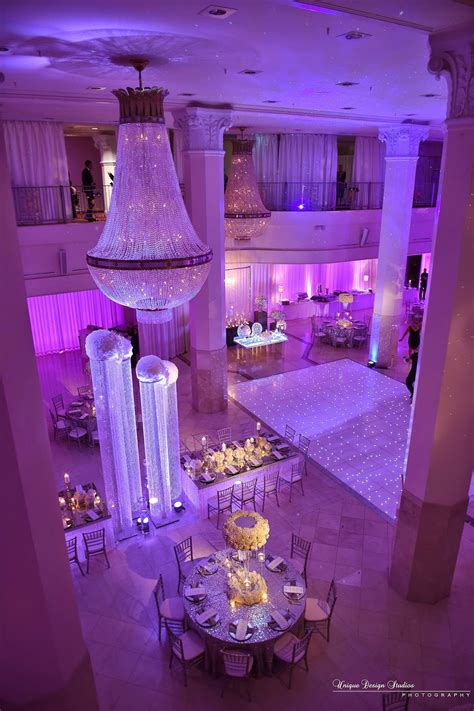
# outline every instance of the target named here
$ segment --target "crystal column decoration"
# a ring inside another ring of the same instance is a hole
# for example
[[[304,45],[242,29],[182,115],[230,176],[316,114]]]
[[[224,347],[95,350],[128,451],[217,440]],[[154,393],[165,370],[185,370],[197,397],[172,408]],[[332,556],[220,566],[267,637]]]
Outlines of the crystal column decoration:
[[[96,330],[86,337],[86,351],[90,361],[100,445],[100,449],[107,505],[112,516],[116,535],[127,530],[132,524],[132,509],[142,495],[131,367],[132,348],[130,342],[122,336],[107,330]]]
[[[143,427],[150,507],[151,515],[160,518],[166,518],[172,510],[172,500],[177,498],[181,492],[179,450],[179,436],[176,386],[178,371],[177,366],[168,361],[164,361],[153,354],[140,359],[137,365],[136,372],[140,385],[140,393],[142,408]]]
[[[225,194],[225,233],[227,237],[237,240],[248,240],[263,235],[271,215],[262,202],[258,189],[252,153],[255,140],[248,138],[232,138],[233,151],[231,165],[231,170]]]
[[[138,322],[155,323],[171,320],[171,309],[192,299],[199,291],[207,277],[213,251],[200,241],[190,221],[183,202],[175,170],[164,120],[163,103],[167,91],[160,88],[136,88],[120,89],[113,92],[120,104],[120,122],[114,187],[106,223],[96,247],[88,252],[87,261],[91,275],[101,291],[111,300],[136,309]]]

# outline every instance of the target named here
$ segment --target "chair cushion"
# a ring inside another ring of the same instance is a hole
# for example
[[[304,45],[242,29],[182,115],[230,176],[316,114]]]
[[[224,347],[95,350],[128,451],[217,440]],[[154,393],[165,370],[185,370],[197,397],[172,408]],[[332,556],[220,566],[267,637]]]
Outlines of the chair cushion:
[[[184,576],[188,576],[190,574],[197,563],[197,562],[198,561],[194,560],[193,561],[189,561],[183,562],[180,563],[180,569],[182,573]]]
[[[302,474],[299,473],[292,476],[292,475],[291,471],[287,471],[280,474],[280,480],[282,479],[288,483],[300,481],[298,480],[302,479]]]
[[[190,661],[204,653],[204,646],[202,641],[198,634],[192,630],[189,630],[179,637],[183,646],[183,657],[185,661]],[[177,645],[172,647],[175,655],[179,657],[179,649]]]
[[[167,598],[161,602],[159,607],[161,616],[165,618],[176,620],[184,619],[184,606],[183,601],[181,597],[173,597],[171,598]]]
[[[288,562],[298,573],[298,574],[302,575],[303,573],[305,560],[301,558],[290,558]]]
[[[294,646],[299,640],[293,633],[288,632],[275,642],[274,653],[277,658],[287,663],[291,663],[292,659]],[[302,652],[295,657],[295,662],[299,661],[304,656],[304,652]]]
[[[73,438],[79,438],[83,436],[87,435],[87,430],[79,427],[70,431],[69,436]]]
[[[224,657],[224,666],[225,674],[232,677],[237,677],[241,678],[246,676],[246,667],[235,664],[231,659]],[[247,655],[251,657],[249,661],[248,673],[250,673],[252,669],[254,661],[254,657],[251,655]]]
[[[55,425],[57,429],[61,429],[62,430],[67,428],[67,424],[64,420],[60,419],[59,418]]]
[[[329,616],[330,610],[329,606],[327,602],[323,600],[312,598],[307,598],[306,602],[305,613],[305,618],[307,621],[314,622],[322,621],[326,620]]]

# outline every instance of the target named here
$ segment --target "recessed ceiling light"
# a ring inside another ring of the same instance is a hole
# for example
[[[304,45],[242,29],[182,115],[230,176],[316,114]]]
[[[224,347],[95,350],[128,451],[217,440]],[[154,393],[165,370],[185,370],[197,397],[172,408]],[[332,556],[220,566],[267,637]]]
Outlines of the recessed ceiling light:
[[[95,131],[100,130],[96,127],[91,127],[91,130]]]
[[[277,100],[264,100],[263,103],[274,104],[279,103],[279,101]]]
[[[347,40],[359,40],[367,38],[372,36],[371,34],[359,31],[360,30],[355,30],[353,31],[349,31],[349,32],[338,35],[337,34],[337,38],[341,39],[343,38]]]
[[[187,92],[182,92],[177,95],[180,96],[191,97],[196,95],[195,93]]]
[[[236,9],[227,7],[214,5],[210,5],[203,9],[197,14],[206,15],[213,19],[223,20],[228,18],[236,12]]]
[[[336,85],[339,86],[348,87],[352,86],[357,85],[360,83],[358,82],[347,81],[343,81],[341,82],[337,82]]]
[[[356,108],[351,106],[347,106],[345,107],[341,107],[342,110],[353,110]]]
[[[102,86],[89,86],[88,85],[87,90],[94,91],[102,91],[106,89],[106,87]]]
[[[442,95],[435,93],[427,93],[419,95],[424,98],[432,98],[439,97]]]
[[[263,70],[245,69],[238,72],[239,74],[250,75],[255,75],[263,72],[261,71]]]

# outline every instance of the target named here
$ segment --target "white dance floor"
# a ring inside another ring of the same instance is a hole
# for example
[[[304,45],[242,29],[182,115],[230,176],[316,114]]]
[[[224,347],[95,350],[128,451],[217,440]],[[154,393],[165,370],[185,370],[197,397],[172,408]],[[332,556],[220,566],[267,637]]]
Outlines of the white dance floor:
[[[230,394],[240,405],[282,435],[287,423],[299,432],[312,439],[310,457],[331,474],[356,492],[391,519],[395,518],[401,491],[401,485],[411,408],[407,391],[404,384],[345,358],[338,361],[234,385],[230,389]]]

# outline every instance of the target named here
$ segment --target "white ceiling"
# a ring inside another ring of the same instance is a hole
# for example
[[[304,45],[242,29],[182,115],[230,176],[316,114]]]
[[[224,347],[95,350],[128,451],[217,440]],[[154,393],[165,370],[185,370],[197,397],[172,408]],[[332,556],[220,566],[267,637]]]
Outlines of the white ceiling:
[[[335,12],[334,3],[321,2],[318,11],[313,0],[306,0],[308,10],[289,0],[228,0],[219,4],[237,9],[229,18],[219,21],[199,12],[210,3],[206,0],[99,0],[83,4],[54,0],[3,0],[3,17],[0,44],[10,49],[0,54],[1,69],[6,78],[1,86],[1,111],[4,118],[31,119],[49,118],[72,123],[108,123],[115,120],[119,111],[110,89],[136,84],[135,72],[122,64],[126,55],[147,55],[151,63],[144,76],[145,83],[166,86],[170,91],[167,108],[190,103],[231,105],[237,110],[235,123],[270,131],[316,130],[342,133],[373,132],[383,123],[410,119],[440,125],[446,114],[447,85],[428,73],[428,32],[413,26],[439,29],[474,19],[474,8],[455,0],[344,0],[350,11]],[[350,41],[336,37],[354,29],[372,36]],[[239,74],[243,69],[255,69],[261,72],[253,77]],[[344,87],[335,85],[342,81],[358,81],[358,86]],[[429,93],[440,95],[431,99],[420,96]],[[91,86],[106,87],[101,91],[90,90]],[[365,17],[366,13],[380,16],[376,19]],[[188,91],[193,97],[179,96]]]

